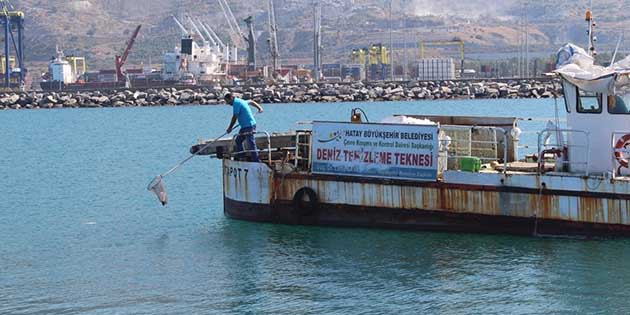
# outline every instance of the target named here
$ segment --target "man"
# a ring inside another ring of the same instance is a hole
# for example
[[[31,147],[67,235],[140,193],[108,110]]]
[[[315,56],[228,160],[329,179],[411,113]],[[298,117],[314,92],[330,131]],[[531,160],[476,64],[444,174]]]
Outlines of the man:
[[[254,136],[256,132],[256,123],[249,105],[257,108],[259,113],[263,113],[263,109],[259,104],[254,101],[247,101],[234,97],[231,93],[227,93],[224,97],[226,103],[233,107],[233,115],[229,126],[226,131],[230,134],[237,120],[241,128],[239,134],[236,138],[235,143],[236,141],[237,158],[242,159],[244,156],[244,152],[243,141],[246,141],[250,151],[251,151],[251,162],[259,162],[258,154]]]

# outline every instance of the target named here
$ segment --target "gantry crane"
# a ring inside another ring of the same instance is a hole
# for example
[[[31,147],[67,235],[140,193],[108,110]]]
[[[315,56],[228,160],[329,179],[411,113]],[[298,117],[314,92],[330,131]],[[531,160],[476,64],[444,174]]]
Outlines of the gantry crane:
[[[13,7],[8,0],[0,0],[1,11],[0,14],[0,22],[4,27],[4,41],[5,45],[4,50],[4,86],[8,88],[11,86],[11,73],[13,72],[11,68],[11,43],[13,43],[13,48],[15,49],[19,70],[19,83],[21,86],[24,82],[26,70],[24,66],[24,52],[23,41],[24,19],[24,13],[21,11],[13,11]],[[13,33],[15,29],[17,32],[17,42]]]

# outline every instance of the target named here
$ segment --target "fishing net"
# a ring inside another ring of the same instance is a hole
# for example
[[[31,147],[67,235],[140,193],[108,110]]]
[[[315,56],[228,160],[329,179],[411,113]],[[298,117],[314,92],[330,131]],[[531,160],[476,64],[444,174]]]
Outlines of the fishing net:
[[[162,204],[164,206],[166,205],[168,200],[167,195],[167,194],[164,183],[163,184],[162,176],[156,176],[149,184],[147,188],[150,191],[154,192],[159,200]]]

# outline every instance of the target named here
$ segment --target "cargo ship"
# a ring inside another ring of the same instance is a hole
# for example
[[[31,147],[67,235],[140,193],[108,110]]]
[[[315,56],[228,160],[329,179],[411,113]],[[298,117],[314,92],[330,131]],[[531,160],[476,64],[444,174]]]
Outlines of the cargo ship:
[[[593,237],[630,236],[630,128],[630,112],[627,105],[630,100],[630,57],[606,67],[595,66],[590,45],[588,51],[569,44],[559,50],[556,74],[563,87],[566,127],[560,127],[560,120],[552,121],[538,133],[537,153],[530,157],[519,158],[521,130],[515,117],[479,117],[400,115],[379,123],[365,122],[360,111],[353,111],[350,121],[314,121],[301,130],[273,135],[260,130],[257,142],[263,162],[240,161],[231,138],[195,145],[191,149],[192,154],[209,155],[222,160],[224,213],[229,218],[252,221],[290,224],[512,234]]]
[[[178,87],[191,88],[200,83],[213,83],[226,78],[226,71],[228,67],[227,48],[223,48],[217,44],[213,44],[200,34],[195,36],[186,29],[174,18],[180,27],[186,32],[183,36],[178,47],[171,52],[164,53],[162,57],[162,70],[155,70],[150,67],[137,69],[126,69],[125,65],[142,25],[137,26],[127,43],[125,50],[115,57],[115,69],[110,69],[88,72],[85,58],[77,56],[67,56],[57,47],[56,56],[51,59],[48,65],[48,72],[44,74],[40,83],[41,90],[87,90],[129,88],[149,88]]]

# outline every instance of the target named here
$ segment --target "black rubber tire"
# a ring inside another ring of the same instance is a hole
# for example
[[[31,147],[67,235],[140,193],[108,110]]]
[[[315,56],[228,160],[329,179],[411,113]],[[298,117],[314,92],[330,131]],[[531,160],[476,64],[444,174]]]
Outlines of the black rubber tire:
[[[318,208],[318,198],[316,192],[312,189],[308,187],[303,187],[298,190],[295,194],[293,200],[293,209],[295,213],[299,216],[306,216],[310,215],[315,214]],[[303,200],[305,195],[309,196],[308,197],[308,201]]]

